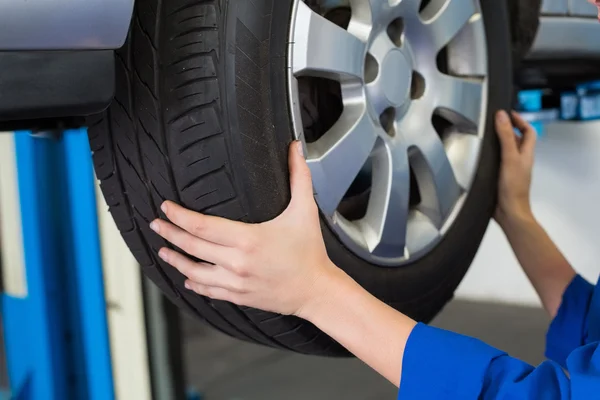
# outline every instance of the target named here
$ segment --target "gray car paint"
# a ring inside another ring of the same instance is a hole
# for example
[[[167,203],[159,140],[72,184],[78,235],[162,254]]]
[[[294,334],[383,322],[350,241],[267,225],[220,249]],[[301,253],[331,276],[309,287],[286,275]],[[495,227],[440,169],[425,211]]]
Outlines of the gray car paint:
[[[569,14],[573,16],[595,17],[598,13],[598,10],[596,6],[592,4],[587,1],[579,0],[568,0],[568,4]]]
[[[598,11],[596,7],[585,0],[543,0],[539,28],[535,39],[527,58],[540,60],[551,59],[592,58],[600,58],[600,43],[597,39],[600,35],[600,24],[597,19]]]
[[[13,50],[68,50],[91,49],[115,49],[122,46],[126,38],[133,11],[134,0],[0,0],[0,51]]]
[[[568,0],[543,0],[542,5],[541,13],[548,15],[564,15],[568,14]]]
[[[597,14],[597,8],[585,0],[543,0],[541,14],[551,16],[565,16],[567,15],[572,16],[595,17]]]
[[[115,49],[121,47],[126,37],[133,10],[134,0],[0,0],[0,51],[13,50],[73,50],[96,49]],[[542,25],[535,43],[529,56],[535,58],[554,52],[554,56],[571,56],[578,51],[582,51],[582,56],[600,54],[600,46],[595,43],[588,42],[572,48],[572,42],[566,42],[574,39],[573,35],[564,35],[565,30],[573,29],[581,22],[584,26],[576,29],[579,33],[600,35],[600,24],[596,27],[578,18],[569,18],[570,16],[591,18],[597,15],[596,7],[583,0],[543,0],[541,15],[546,16],[564,16],[566,20],[561,22],[553,18],[542,18]],[[591,48],[582,48],[591,44]]]

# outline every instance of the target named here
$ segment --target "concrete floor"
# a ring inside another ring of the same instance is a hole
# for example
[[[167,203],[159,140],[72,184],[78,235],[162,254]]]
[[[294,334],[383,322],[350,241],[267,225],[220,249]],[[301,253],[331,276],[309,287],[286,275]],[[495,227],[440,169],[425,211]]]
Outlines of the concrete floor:
[[[231,339],[187,318],[184,322],[185,338],[185,350],[188,384],[202,392],[205,400],[375,400],[396,398],[396,391],[394,387],[356,359],[342,360],[303,356],[245,343]],[[542,309],[462,301],[453,301],[438,317],[433,324],[439,327],[480,338],[488,343],[537,366],[543,359],[545,334],[549,321]]]

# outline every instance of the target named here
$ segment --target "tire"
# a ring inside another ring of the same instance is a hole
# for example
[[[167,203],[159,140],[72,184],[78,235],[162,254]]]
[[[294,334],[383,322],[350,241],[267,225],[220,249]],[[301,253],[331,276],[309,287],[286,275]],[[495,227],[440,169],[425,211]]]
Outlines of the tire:
[[[201,297],[183,289],[184,277],[157,257],[157,251],[168,244],[149,229],[149,222],[162,215],[158,206],[167,198],[200,212],[248,222],[268,221],[284,210],[289,200],[287,152],[293,136],[288,107],[286,50],[292,0],[195,0],[138,0],[128,42],[117,54],[117,92],[115,100],[104,116],[91,120],[89,134],[97,176],[110,210],[123,237],[147,276],[177,305],[231,336],[265,345],[302,353],[332,356],[346,355],[344,349],[308,322]],[[482,0],[489,52],[489,97],[485,137],[479,169],[463,211],[444,238],[428,255],[403,268],[385,268],[367,263],[344,247],[327,225],[323,223],[324,236],[331,259],[375,296],[419,321],[430,321],[451,298],[475,254],[494,210],[498,167],[498,144],[493,133],[493,111],[511,106],[511,74],[509,24],[505,1]]]

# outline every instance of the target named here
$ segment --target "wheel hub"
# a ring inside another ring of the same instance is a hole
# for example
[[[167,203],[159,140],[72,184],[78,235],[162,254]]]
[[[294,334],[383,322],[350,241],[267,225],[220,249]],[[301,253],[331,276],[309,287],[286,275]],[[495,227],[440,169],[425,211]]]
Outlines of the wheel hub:
[[[382,86],[382,92],[390,106],[395,107],[399,107],[405,103],[409,97],[412,73],[412,67],[403,52],[397,49],[392,49],[385,57],[382,63],[381,74],[377,84]]]
[[[339,26],[321,16],[301,1],[297,1],[293,12],[289,43],[289,88],[295,134],[306,146],[307,161],[312,173],[316,199],[321,211],[342,242],[351,250],[369,262],[387,266],[398,266],[422,257],[441,239],[454,220],[468,192],[478,164],[483,132],[482,116],[486,109],[487,51],[483,26],[478,6],[473,0],[430,0],[424,7],[421,0],[330,0],[320,5],[348,7],[352,14],[348,25]],[[338,82],[344,109],[334,125],[310,142],[304,139],[301,113],[299,109],[298,79],[310,77]],[[338,209],[359,177],[367,171],[370,176],[370,193],[365,212],[354,219],[345,218]],[[442,52],[448,58],[447,65],[439,66]],[[413,205],[412,198],[419,198]]]

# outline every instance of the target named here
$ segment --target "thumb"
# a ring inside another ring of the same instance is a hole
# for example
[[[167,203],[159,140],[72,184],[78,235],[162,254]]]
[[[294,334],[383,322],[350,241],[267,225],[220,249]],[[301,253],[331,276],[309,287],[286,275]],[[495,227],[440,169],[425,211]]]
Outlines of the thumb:
[[[535,150],[536,143],[537,139],[537,133],[533,126],[522,117],[518,113],[513,111],[512,114],[516,126],[522,134],[522,138],[521,151],[528,155],[532,156]]]
[[[289,162],[292,202],[293,203],[309,201],[313,202],[313,190],[310,170],[305,159],[303,149],[303,145],[300,141],[296,141],[291,144],[289,154]]]

